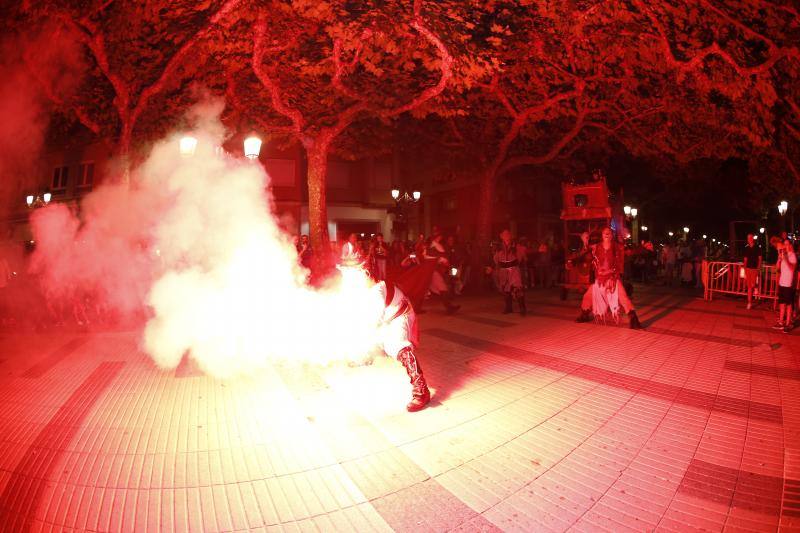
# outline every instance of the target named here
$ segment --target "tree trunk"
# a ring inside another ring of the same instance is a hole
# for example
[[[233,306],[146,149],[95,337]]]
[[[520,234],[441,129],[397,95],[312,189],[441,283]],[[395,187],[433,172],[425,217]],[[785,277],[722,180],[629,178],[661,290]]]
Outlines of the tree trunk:
[[[124,186],[130,188],[131,182],[130,176],[131,164],[131,149],[133,124],[123,122],[122,128],[120,133],[118,151],[118,155],[120,159],[121,169],[121,174],[118,181]]]
[[[324,271],[332,265],[330,250],[330,238],[328,232],[328,223],[326,197],[327,165],[327,159],[329,148],[329,142],[321,142],[317,139],[307,143],[306,150],[308,162],[307,176],[308,194],[309,235],[317,267]]]

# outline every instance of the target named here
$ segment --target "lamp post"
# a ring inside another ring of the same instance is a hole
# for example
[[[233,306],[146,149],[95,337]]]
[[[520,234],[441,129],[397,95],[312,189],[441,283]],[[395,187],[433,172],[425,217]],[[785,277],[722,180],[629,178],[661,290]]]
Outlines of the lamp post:
[[[40,195],[26,195],[26,203],[27,207],[32,209],[35,208],[43,207],[49,204],[52,198],[52,194],[50,192],[46,192]]]
[[[389,211],[395,215],[395,217],[392,229],[396,239],[400,239],[402,231],[407,231],[407,224],[405,208],[406,206],[419,201],[421,197],[421,191],[411,191],[411,193],[395,188],[391,189],[391,195],[395,203],[395,207]]]
[[[637,217],[638,213],[638,209],[629,205],[625,205],[623,208],[623,212],[627,220],[631,226],[631,236],[632,240],[635,244],[639,242],[638,237],[638,222]]]
[[[778,207],[778,211],[781,217],[782,225],[782,230],[786,232],[786,221],[785,216],[788,210],[788,202],[784,200],[779,203]]]

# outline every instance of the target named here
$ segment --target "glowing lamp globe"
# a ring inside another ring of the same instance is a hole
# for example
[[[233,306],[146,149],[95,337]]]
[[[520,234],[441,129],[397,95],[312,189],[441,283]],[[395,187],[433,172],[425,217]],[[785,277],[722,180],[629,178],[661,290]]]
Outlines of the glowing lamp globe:
[[[675,234],[671,231],[667,233],[669,234],[668,235],[671,237]]]
[[[49,203],[51,200],[52,196],[50,192],[48,192],[43,194],[43,199],[45,204],[49,204]]]
[[[179,149],[181,157],[192,157],[195,153],[198,141],[195,137],[189,136],[185,136],[180,139],[179,144]]]
[[[414,201],[418,201],[419,200],[421,196],[421,192],[419,191],[413,191],[412,194]]]
[[[707,235],[705,234],[703,234],[702,237],[703,239],[707,239]]]
[[[783,215],[787,212],[788,208],[788,202],[786,201],[781,201],[778,207],[779,215]]]
[[[760,227],[759,229],[759,233],[763,234],[765,233],[765,229],[764,227]]]
[[[631,206],[627,205],[626,204],[623,208],[623,211],[626,216],[630,216],[631,214]]]
[[[262,142],[260,138],[253,136],[244,139],[244,153],[247,158],[251,159],[255,159],[259,157]]]
[[[690,229],[689,227],[684,227],[683,229],[684,233],[689,233]]]
[[[642,227],[641,225],[641,230],[644,231],[648,231],[648,226],[644,225]]]
[[[630,211],[630,215],[634,218],[636,218],[638,213],[638,209],[636,208],[631,208]]]
[[[31,207],[34,201],[34,196],[32,195],[27,195],[26,198],[26,203],[28,207]]]
[[[391,195],[394,200],[396,200],[398,199],[400,195],[400,191],[397,189],[392,189],[391,191]]]

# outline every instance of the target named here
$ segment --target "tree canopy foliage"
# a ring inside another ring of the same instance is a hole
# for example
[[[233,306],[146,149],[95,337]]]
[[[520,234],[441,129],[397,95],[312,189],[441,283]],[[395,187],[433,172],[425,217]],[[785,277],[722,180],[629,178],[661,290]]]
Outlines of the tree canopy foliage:
[[[119,138],[122,153],[173,126],[200,89],[226,98],[225,119],[233,129],[258,129],[273,137],[301,144],[308,154],[310,207],[315,242],[325,241],[325,161],[330,152],[352,158],[387,150],[388,141],[418,152],[450,152],[449,163],[472,169],[481,183],[479,233],[485,239],[493,218],[491,199],[499,177],[520,166],[550,164],[593,165],[599,156],[622,152],[674,169],[688,169],[693,161],[737,158],[747,161],[751,175],[767,183],[753,188],[766,197],[786,187],[797,190],[800,149],[800,17],[796,3],[785,0],[703,0],[650,2],[646,0],[492,0],[468,2],[453,0],[232,0],[123,2],[112,0],[88,2],[27,0],[19,5],[13,20],[19,30],[57,21],[61,37],[82,45],[81,86],[66,99],[50,91],[53,106],[96,133]],[[671,172],[676,176],[692,176],[693,172]]]

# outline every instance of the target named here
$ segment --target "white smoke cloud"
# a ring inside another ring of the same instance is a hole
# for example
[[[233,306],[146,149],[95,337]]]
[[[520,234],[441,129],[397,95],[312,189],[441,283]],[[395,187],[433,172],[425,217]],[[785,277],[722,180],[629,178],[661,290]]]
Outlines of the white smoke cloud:
[[[215,148],[222,143],[223,130],[215,119],[207,115],[199,116],[200,128],[192,132],[199,142],[193,158],[177,158],[177,136],[157,145],[139,172],[144,189],[156,188],[166,195],[168,203],[154,227],[151,247],[158,250],[162,268],[149,293],[148,302],[155,314],[144,330],[144,347],[161,367],[175,367],[187,349],[203,370],[217,377],[249,372],[273,358],[324,363],[334,360],[363,358],[375,343],[377,319],[382,303],[363,276],[345,291],[337,286],[314,291],[305,284],[306,273],[298,264],[296,250],[288,237],[281,232],[269,208],[268,178],[261,165],[242,159],[217,155]]]
[[[273,359],[326,364],[337,360],[363,360],[377,342],[377,319],[384,304],[365,276],[347,277],[335,284],[318,290],[309,287],[290,237],[282,233],[269,207],[268,177],[260,163],[221,154],[215,148],[223,143],[225,132],[217,117],[222,106],[214,102],[196,107],[189,116],[196,127],[189,133],[199,140],[193,157],[179,156],[179,133],[157,143],[144,163],[132,172],[132,188],[115,185],[101,188],[86,199],[81,225],[67,210],[47,207],[38,211],[33,227],[41,244],[36,253],[36,264],[51,294],[85,291],[100,296],[113,308],[125,313],[146,306],[147,318],[142,340],[143,348],[161,368],[175,368],[187,352],[207,374],[222,378],[252,372]]]

